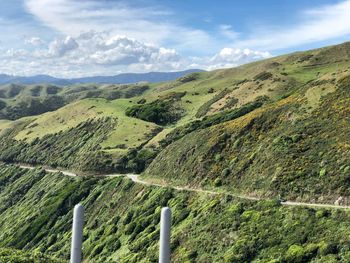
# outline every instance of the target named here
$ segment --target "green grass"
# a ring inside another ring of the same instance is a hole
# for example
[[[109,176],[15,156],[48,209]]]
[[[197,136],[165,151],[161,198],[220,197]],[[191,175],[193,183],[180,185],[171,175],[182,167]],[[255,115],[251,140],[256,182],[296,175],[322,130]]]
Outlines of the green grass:
[[[108,148],[108,151],[121,151],[123,152],[128,149],[137,147],[149,139],[149,134],[158,127],[157,125],[133,118],[127,117],[125,114],[125,110],[130,104],[129,100],[124,99],[120,99],[112,101],[108,101],[104,99],[86,99],[68,105],[54,112],[49,112],[39,116],[16,135],[15,139],[20,140],[25,140],[29,142],[37,138],[42,138],[48,135],[66,131],[75,127],[79,124],[88,120],[101,118],[102,117],[110,117],[118,119],[115,127],[109,134],[102,144],[101,144],[103,148]],[[0,127],[9,127],[11,123],[10,121],[4,121],[4,124],[0,123]],[[117,149],[117,145],[126,145],[126,149]]]
[[[117,151],[116,146],[124,144],[129,148],[136,148],[150,139],[150,134],[159,127],[157,125],[134,118],[126,117],[125,112],[126,108],[128,108],[130,104],[128,100],[115,100],[108,105],[108,111],[114,116],[118,118],[116,128],[111,132],[106,140],[102,144],[103,148],[109,147]]]

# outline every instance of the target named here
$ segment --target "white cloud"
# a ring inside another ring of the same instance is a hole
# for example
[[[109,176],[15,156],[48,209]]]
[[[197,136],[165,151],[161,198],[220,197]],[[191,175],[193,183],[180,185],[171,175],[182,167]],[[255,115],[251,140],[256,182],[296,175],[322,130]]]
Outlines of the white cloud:
[[[106,39],[104,41],[100,41],[94,44],[90,51],[92,53],[89,57],[93,62],[98,64],[117,65],[127,65],[139,63],[166,63],[179,60],[179,56],[174,49],[168,49],[161,47],[160,48],[153,45],[142,43],[136,40],[125,37],[118,36],[114,36]],[[97,39],[94,35],[90,40],[86,40],[91,44],[93,39]]]
[[[122,0],[112,2],[93,0],[80,1],[66,0],[24,0],[27,11],[46,25],[60,32],[65,35],[70,35],[76,37],[81,34],[92,30],[100,32],[103,31],[111,32],[116,35],[125,36],[136,39],[142,42],[163,45],[170,42],[173,47],[181,47],[181,49],[197,50],[200,44],[202,48],[209,48],[214,49],[218,47],[219,41],[203,30],[197,29],[182,25],[178,23],[176,17],[171,11],[159,6],[148,7],[130,6],[130,2]]]
[[[219,30],[220,34],[221,34],[226,37],[232,40],[237,40],[240,34],[232,29],[232,27],[233,26],[224,24],[219,26]]]
[[[45,43],[38,37],[32,37],[30,38],[25,39],[25,44],[27,44],[35,46],[39,46]]]
[[[256,31],[248,38],[239,40],[234,44],[237,46],[249,47],[267,50],[276,50],[299,46],[306,44],[320,42],[350,35],[350,0],[346,0],[337,3],[337,4],[328,5],[304,11],[301,15],[300,22],[288,27],[287,26],[271,28],[260,29]]]
[[[240,49],[224,48],[214,56],[190,57],[181,56],[176,50],[144,43],[134,39],[105,32],[97,32],[91,31],[75,37],[68,36],[64,38],[54,40],[45,47],[39,48],[31,51],[11,49],[6,52],[0,58],[4,63],[0,67],[0,71],[5,73],[30,75],[42,73],[62,77],[70,77],[94,75],[113,75],[122,72],[174,71],[190,68],[213,69],[225,67],[232,67],[255,60],[265,58],[271,55],[266,52],[260,52],[247,49],[242,50]]]
[[[56,76],[71,77],[82,75],[91,75],[100,74],[104,75],[115,74],[121,72],[160,70],[175,70],[186,66],[180,62],[184,59],[174,50],[143,43],[139,41],[122,36],[112,35],[106,32],[95,32],[91,31],[74,38],[70,36],[52,41],[46,48],[35,49],[33,52],[20,49],[10,49],[6,52],[0,55],[0,59],[5,63],[0,68],[0,72],[15,74],[37,74],[39,73],[52,74]]]
[[[111,1],[86,0],[82,1],[66,0],[24,0],[26,9],[45,25],[66,35],[71,35],[75,37],[82,33],[90,30],[111,32],[116,35],[126,36],[147,43],[151,43],[161,46],[167,46],[196,55],[212,53],[225,46],[274,51],[307,44],[330,40],[350,35],[350,0],[337,1],[333,4],[323,6],[304,11],[297,17],[298,22],[288,26],[284,24],[255,28],[251,28],[251,33],[245,34],[236,31],[232,25],[219,25],[215,34],[211,34],[203,30],[181,24],[179,16],[166,8],[154,5],[150,7],[131,6],[130,1],[125,0]],[[148,1],[143,1],[144,6]]]
[[[253,51],[255,50],[245,49],[224,48],[218,52],[218,53],[211,57],[193,58],[191,66],[197,68],[201,68],[211,70],[222,68],[226,68],[235,67],[247,63],[254,61],[268,58],[273,56],[269,52]]]
[[[49,46],[49,49],[47,54],[50,56],[57,57],[61,57],[65,55],[66,53],[76,49],[80,46],[78,44],[75,40],[75,39],[70,36],[68,36],[64,39],[57,39],[51,42]]]
[[[21,60],[28,56],[29,52],[23,49],[16,49],[10,48],[12,49],[8,49],[3,55],[4,58],[9,59],[16,59]]]
[[[231,63],[243,63],[248,60],[248,61],[265,58],[271,57],[271,55],[269,52],[265,52],[255,51],[248,49],[242,49],[244,50],[239,49],[227,48],[223,48],[219,53],[212,58],[212,62],[216,63],[220,62]]]

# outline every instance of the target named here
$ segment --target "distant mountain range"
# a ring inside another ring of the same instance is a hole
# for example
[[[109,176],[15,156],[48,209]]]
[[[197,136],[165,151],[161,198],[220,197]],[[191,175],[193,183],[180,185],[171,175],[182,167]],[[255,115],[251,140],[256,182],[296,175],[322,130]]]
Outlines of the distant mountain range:
[[[192,69],[188,70],[175,72],[160,72],[138,73],[128,73],[120,74],[112,76],[97,76],[78,78],[67,79],[61,78],[56,78],[49,75],[44,75],[26,76],[28,77],[20,76],[13,76],[4,74],[0,74],[0,85],[13,83],[20,84],[37,84],[46,83],[58,85],[68,85],[82,83],[98,83],[123,84],[134,83],[143,81],[150,82],[155,82],[170,81],[188,74],[195,72],[201,72],[204,70],[196,69]]]

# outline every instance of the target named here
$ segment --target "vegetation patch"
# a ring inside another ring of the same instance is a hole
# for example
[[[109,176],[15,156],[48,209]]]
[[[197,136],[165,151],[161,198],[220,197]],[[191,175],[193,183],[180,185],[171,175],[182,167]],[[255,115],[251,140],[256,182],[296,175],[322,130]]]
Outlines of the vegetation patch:
[[[264,81],[273,77],[273,74],[271,72],[267,72],[266,71],[262,72],[256,75],[256,77],[255,75],[253,79],[256,81]]]
[[[227,111],[209,116],[204,117],[202,120],[198,120],[185,125],[176,129],[167,135],[165,139],[159,143],[164,147],[177,140],[183,137],[187,134],[197,130],[204,129],[218,124],[236,119],[262,106],[263,102],[258,100],[257,102],[249,103],[237,109]]]
[[[164,98],[156,100],[152,102],[133,106],[129,108],[125,112],[127,116],[141,119],[142,120],[155,123],[159,125],[165,125],[169,124],[174,123],[180,119],[183,113],[183,109],[179,106],[178,102],[182,99],[180,98],[185,94],[181,93],[175,93],[171,94]]]
[[[172,260],[176,262],[272,262],[278,260],[282,262],[348,262],[350,255],[350,214],[347,210],[327,209],[318,209],[281,206],[277,200],[270,200],[253,202],[222,195],[216,196],[156,187],[149,187],[133,183],[123,178],[106,179],[84,178],[71,178],[58,174],[48,174],[40,170],[24,170],[14,166],[0,166],[0,208],[0,262],[66,262],[69,258],[71,232],[72,212],[75,203],[83,203],[86,212],[83,247],[84,260],[97,263],[108,262],[142,263],[158,261],[159,224],[161,207],[169,206],[173,213],[172,236],[171,240]],[[10,246],[19,249],[26,247],[25,251],[2,248]],[[15,261],[1,261],[1,259],[12,259]]]
[[[210,109],[212,104],[218,101],[224,97],[229,93],[232,91],[228,89],[225,89],[223,90],[217,94],[211,99],[206,102],[201,106],[200,107],[197,112],[196,115],[197,118],[201,118],[201,117],[205,116]]]
[[[185,83],[193,81],[198,79],[200,75],[200,73],[194,72],[177,79],[177,81],[179,81],[181,83]]]
[[[0,248],[0,263],[62,263],[66,261],[62,260],[56,259],[55,258],[48,256],[38,252],[30,251],[26,251],[7,248]]]

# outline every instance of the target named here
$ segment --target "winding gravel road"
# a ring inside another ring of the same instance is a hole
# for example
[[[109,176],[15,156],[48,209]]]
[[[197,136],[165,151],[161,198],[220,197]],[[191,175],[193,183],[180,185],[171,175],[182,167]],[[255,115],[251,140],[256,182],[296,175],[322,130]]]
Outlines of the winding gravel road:
[[[183,187],[177,186],[173,186],[165,184],[159,184],[147,181],[140,179],[138,174],[107,174],[105,175],[99,175],[102,177],[124,177],[129,179],[135,183],[144,185],[149,186],[164,187],[174,189],[180,191],[186,191],[202,193],[213,195],[228,195],[233,197],[242,199],[258,201],[259,200],[263,200],[263,198],[260,198],[249,196],[232,194],[232,193],[212,191],[198,188]],[[319,208],[346,209],[350,209],[350,206],[337,205],[331,204],[309,203],[304,202],[284,201],[280,204],[287,206],[298,206]],[[55,173],[59,172],[66,176],[75,177],[79,175],[70,171],[54,169],[52,168],[45,168],[45,171],[51,173]],[[32,170],[37,168],[33,166],[20,164],[19,167],[24,169],[28,169]]]

